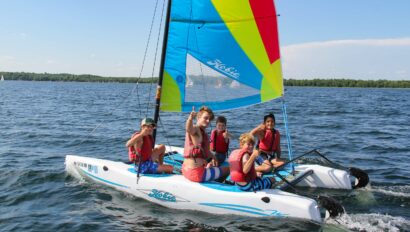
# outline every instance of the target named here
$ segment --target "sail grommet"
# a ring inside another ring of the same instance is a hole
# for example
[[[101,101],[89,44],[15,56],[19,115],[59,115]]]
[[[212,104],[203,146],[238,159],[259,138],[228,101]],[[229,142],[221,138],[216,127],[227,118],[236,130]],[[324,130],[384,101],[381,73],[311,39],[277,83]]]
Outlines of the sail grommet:
[[[103,166],[103,169],[104,171],[108,171],[108,167],[107,166]]]

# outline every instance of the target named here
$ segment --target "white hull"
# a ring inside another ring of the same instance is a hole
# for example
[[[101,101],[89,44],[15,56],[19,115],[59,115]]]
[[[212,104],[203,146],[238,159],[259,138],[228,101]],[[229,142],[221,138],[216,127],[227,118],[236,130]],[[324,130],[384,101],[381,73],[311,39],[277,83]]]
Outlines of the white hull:
[[[298,172],[303,172],[307,170],[313,170],[313,174],[308,176],[298,183],[297,186],[301,186],[318,188],[341,189],[351,190],[352,188],[351,180],[350,179],[351,177],[349,173],[343,170],[328,167],[317,165],[299,165],[294,168]]]
[[[79,178],[85,177],[119,190],[147,200],[166,207],[178,209],[191,210],[197,210],[215,214],[232,214],[257,217],[265,216],[280,217],[288,217],[319,222],[322,222],[319,208],[315,200],[276,189],[272,189],[255,192],[245,192],[238,190],[235,186],[217,183],[198,183],[192,182],[186,179],[181,175],[171,175],[167,174],[159,175],[141,175],[138,181],[133,166],[125,163],[99,159],[78,156],[68,155],[65,160],[66,170],[69,174]]]

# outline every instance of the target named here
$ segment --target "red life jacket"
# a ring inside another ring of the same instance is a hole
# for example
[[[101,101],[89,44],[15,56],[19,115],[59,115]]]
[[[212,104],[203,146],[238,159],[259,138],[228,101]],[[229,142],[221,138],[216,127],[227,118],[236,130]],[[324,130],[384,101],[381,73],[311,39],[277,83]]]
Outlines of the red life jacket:
[[[245,154],[250,154],[248,151],[240,149],[236,149],[230,154],[229,158],[230,172],[230,176],[233,181],[238,182],[249,182],[255,179],[256,179],[256,172],[255,167],[253,164],[252,166],[248,173],[245,174],[243,171],[243,164],[242,159]]]
[[[186,133],[186,135],[184,147],[184,158],[203,158],[203,159],[207,158],[209,153],[210,153],[209,148],[209,139],[204,129],[200,128],[201,133],[202,137],[202,141],[201,144],[195,146],[192,142],[192,140],[188,133]]]
[[[143,142],[141,148],[138,148],[137,151],[136,151],[134,146],[130,146],[128,150],[129,150],[129,160],[132,161],[136,160],[139,161],[139,157],[137,157],[137,154],[141,155],[141,163],[150,159],[152,154],[152,150],[154,142],[153,137],[150,135],[148,135],[143,137]],[[137,132],[131,137],[133,137],[139,134],[139,132]]]
[[[225,154],[228,152],[229,146],[229,138],[227,143],[224,137],[223,136],[223,132],[224,134],[225,130],[218,132],[218,130],[214,129],[211,134],[211,150],[217,153]]]
[[[272,129],[274,130],[265,130],[265,132],[264,137],[260,140],[259,141],[258,146],[260,150],[267,152],[279,152],[280,150],[280,134],[278,130]]]

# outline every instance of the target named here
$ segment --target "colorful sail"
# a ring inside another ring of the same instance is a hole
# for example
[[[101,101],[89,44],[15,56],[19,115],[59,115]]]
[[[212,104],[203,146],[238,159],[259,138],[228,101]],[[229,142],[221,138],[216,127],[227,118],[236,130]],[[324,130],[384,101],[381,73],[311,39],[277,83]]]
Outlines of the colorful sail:
[[[264,102],[283,96],[283,82],[278,39],[277,18],[273,0],[173,0],[172,2],[164,71],[161,99],[161,110],[166,111],[186,112],[192,110],[192,106],[198,107],[205,105],[215,110],[221,110],[235,108]]]

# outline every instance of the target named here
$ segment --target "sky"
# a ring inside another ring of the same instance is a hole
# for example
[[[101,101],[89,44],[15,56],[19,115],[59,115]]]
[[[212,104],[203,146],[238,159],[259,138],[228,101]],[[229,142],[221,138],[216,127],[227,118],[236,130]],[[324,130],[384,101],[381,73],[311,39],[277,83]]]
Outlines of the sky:
[[[89,74],[118,77],[143,77],[158,76],[158,69],[153,69],[153,64],[159,65],[159,54],[154,58],[156,43],[162,44],[156,38],[162,39],[159,29],[163,0],[147,0],[0,0],[0,72],[20,72]],[[275,0],[278,17],[283,74],[285,78],[306,79],[323,78],[410,80],[410,4],[410,0],[295,0]],[[154,28],[151,32],[151,39],[147,51],[147,59],[143,59],[156,5],[158,12],[154,19]]]

